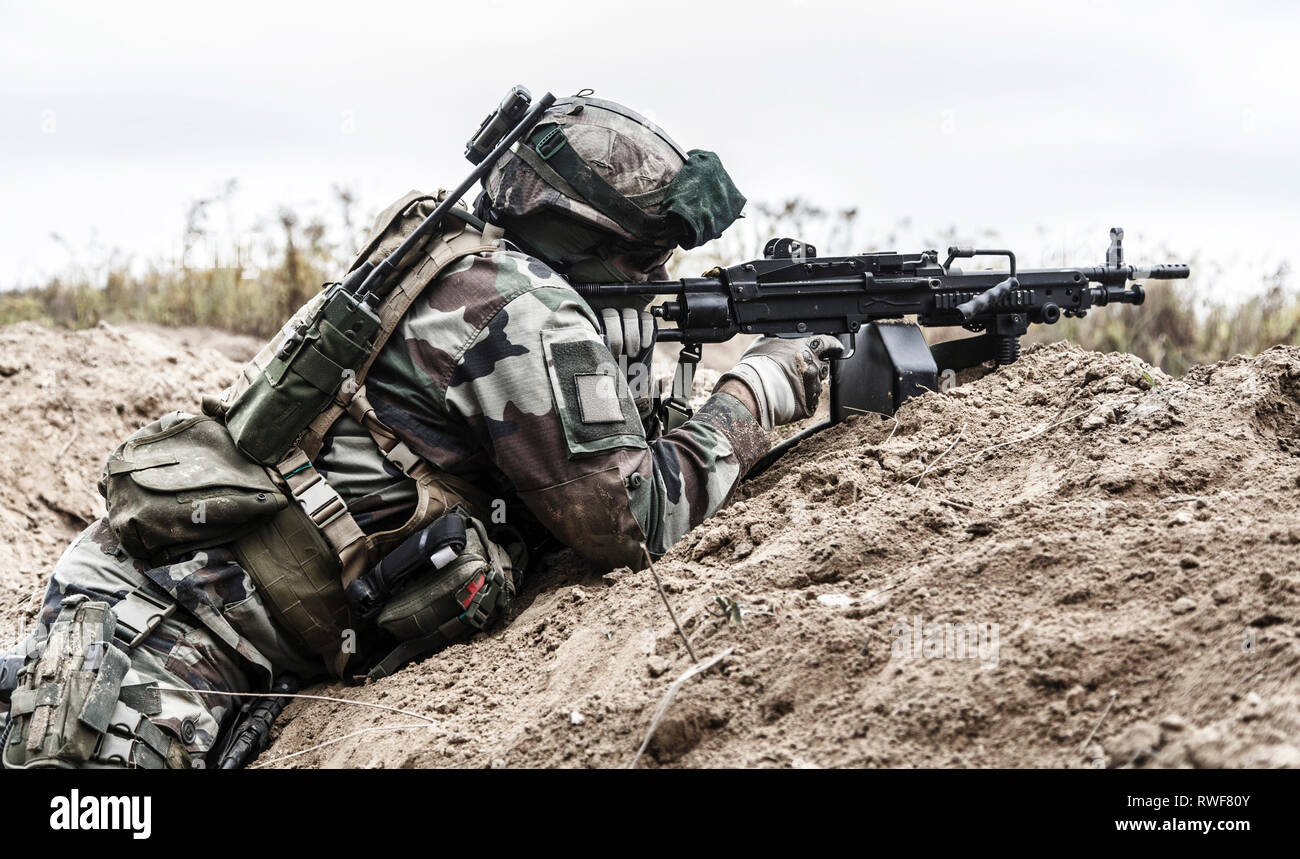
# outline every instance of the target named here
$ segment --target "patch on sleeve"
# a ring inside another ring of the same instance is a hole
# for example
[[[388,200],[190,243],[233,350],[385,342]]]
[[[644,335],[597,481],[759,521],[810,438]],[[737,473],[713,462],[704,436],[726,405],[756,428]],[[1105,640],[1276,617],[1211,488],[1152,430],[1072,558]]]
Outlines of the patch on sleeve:
[[[600,423],[621,422],[625,419],[619,400],[614,376],[604,374],[575,374],[574,379],[581,420],[585,423]]]
[[[542,341],[555,404],[563,427],[570,455],[593,453],[623,447],[642,448],[646,446],[644,431],[626,383],[606,346],[591,329],[571,328],[542,332]]]

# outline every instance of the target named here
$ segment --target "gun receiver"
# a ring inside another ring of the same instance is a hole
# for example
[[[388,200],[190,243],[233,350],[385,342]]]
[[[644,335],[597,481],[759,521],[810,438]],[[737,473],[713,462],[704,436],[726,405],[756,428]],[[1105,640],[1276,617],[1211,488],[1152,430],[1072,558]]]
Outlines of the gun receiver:
[[[1062,318],[1083,318],[1092,308],[1117,303],[1141,305],[1146,297],[1139,280],[1188,278],[1189,266],[1176,264],[1141,267],[1123,263],[1122,229],[1114,228],[1104,265],[1053,269],[1018,269],[1015,255],[1009,250],[951,247],[943,263],[934,249],[912,254],[886,252],[819,258],[814,247],[790,238],[768,241],[763,258],[712,271],[703,277],[664,282],[573,285],[578,294],[592,299],[650,294],[671,296],[652,310],[657,318],[676,326],[657,329],[657,341],[683,342],[682,361],[698,360],[699,344],[722,342],[741,334],[784,336],[830,335],[848,339],[846,355],[832,363],[830,394],[832,423],[855,411],[891,414],[903,400],[925,389],[935,389],[940,368],[957,370],[994,359],[1000,366],[1014,362],[1020,354],[1020,338],[1031,324],[1054,324]],[[917,327],[960,327],[982,335],[928,346]],[[960,271],[953,262],[977,257],[1001,257],[1008,261],[1005,271]],[[868,334],[868,349],[858,349],[858,337]],[[881,391],[881,378],[896,382]],[[912,317],[916,325],[894,322]]]

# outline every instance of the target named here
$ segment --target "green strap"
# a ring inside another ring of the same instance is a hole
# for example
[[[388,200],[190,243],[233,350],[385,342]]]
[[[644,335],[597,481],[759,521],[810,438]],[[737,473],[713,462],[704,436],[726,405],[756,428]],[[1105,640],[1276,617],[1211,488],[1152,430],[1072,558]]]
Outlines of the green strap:
[[[391,651],[367,673],[370,678],[377,679],[390,675],[415,659],[431,654],[452,641],[439,632],[421,638],[404,641]]]
[[[114,476],[122,474],[145,470],[163,466],[178,464],[179,460],[174,457],[164,457],[159,459],[149,461],[111,460],[106,464],[105,468],[109,474]]]
[[[582,158],[568,141],[561,127],[553,124],[538,125],[529,136],[527,145],[518,147],[517,154],[531,167],[549,180],[548,173],[560,177],[588,203],[617,223],[631,234],[646,240],[664,235],[668,230],[670,221],[665,217],[646,212],[613,187]]]

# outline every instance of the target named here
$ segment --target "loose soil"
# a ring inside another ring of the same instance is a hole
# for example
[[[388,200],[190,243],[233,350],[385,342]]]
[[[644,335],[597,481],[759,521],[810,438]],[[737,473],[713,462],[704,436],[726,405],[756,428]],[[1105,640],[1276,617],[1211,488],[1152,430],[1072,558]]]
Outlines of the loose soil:
[[[1127,355],[1093,353],[1059,343],[1029,348],[1018,363],[907,402],[894,419],[858,418],[813,437],[737,493],[736,502],[691,534],[655,567],[698,658],[726,657],[678,687],[637,767],[951,767],[1300,766],[1300,348],[1284,347],[1195,369],[1177,381]],[[623,767],[632,764],[665,695],[691,662],[648,572],[596,570],[563,551],[533,570],[508,623],[373,684],[307,690],[411,711],[430,720],[318,700],[292,703],[261,763],[289,767]],[[197,409],[197,394],[221,389],[239,367],[209,344],[241,358],[255,345],[222,335],[127,326],[68,333],[28,324],[0,328],[0,529],[0,605],[13,628],[35,611],[44,577],[70,538],[104,510],[93,485],[106,453],[135,428],[173,408]]]

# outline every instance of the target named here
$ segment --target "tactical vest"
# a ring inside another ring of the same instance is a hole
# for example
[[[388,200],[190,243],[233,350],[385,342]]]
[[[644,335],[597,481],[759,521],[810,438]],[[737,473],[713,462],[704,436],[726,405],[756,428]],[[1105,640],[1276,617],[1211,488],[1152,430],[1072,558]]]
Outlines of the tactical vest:
[[[372,566],[390,549],[458,504],[482,520],[490,501],[480,490],[418,458],[377,416],[365,393],[367,372],[412,303],[449,265],[466,256],[501,249],[501,231],[454,210],[453,216],[398,268],[396,287],[375,310],[380,325],[367,352],[353,369],[334,362],[309,342],[296,344],[299,367],[284,368],[287,347],[321,309],[327,295],[323,291],[292,316],[278,335],[244,366],[238,379],[218,398],[204,397],[204,413],[225,420],[238,447],[252,458],[262,428],[275,429],[284,419],[284,401],[257,392],[291,389],[288,379],[328,396],[327,404],[274,463],[263,461],[292,502],[261,527],[234,540],[233,550],[268,602],[273,615],[308,648],[322,657],[335,675],[342,677],[350,655],[342,645],[346,632],[355,628],[342,590]],[[416,483],[416,509],[400,527],[371,535],[364,534],[340,497],[312,464],[335,422],[346,412],[367,429],[385,458]],[[379,215],[370,239],[351,265],[352,272],[368,261],[378,263],[423,221],[447,192],[432,196],[412,191]]]

